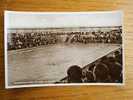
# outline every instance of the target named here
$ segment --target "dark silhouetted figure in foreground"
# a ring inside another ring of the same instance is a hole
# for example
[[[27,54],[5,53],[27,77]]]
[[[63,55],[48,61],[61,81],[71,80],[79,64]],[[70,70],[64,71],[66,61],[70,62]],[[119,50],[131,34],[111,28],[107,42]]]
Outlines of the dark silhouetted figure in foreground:
[[[104,64],[102,63],[98,63],[100,64],[96,65],[94,69],[95,79],[96,82],[104,82],[102,83],[107,82],[105,83],[109,82],[110,78],[109,80],[109,71],[108,67]]]
[[[112,82],[122,82],[122,65],[116,61],[114,57],[109,57],[109,67],[108,65],[109,69]]]
[[[93,73],[92,71],[87,71],[86,75],[87,81],[88,82],[94,82],[94,78]]]
[[[68,78],[68,83],[81,83],[82,81],[82,69],[77,65],[72,65],[74,66],[69,66],[71,67],[67,70]]]
[[[122,63],[122,53],[119,52],[119,51],[116,51],[115,53],[115,57],[116,61],[120,63],[121,65]],[[121,51],[122,52],[122,49]]]

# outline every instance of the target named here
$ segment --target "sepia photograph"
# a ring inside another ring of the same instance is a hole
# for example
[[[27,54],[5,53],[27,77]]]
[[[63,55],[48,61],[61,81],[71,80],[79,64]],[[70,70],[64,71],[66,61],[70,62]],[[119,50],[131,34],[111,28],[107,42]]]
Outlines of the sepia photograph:
[[[122,11],[107,11],[85,12],[33,12],[11,11],[5,11],[4,20],[4,24],[5,30],[4,34],[5,48],[5,87],[8,88],[33,87],[48,86],[57,86],[80,85],[124,85],[124,49],[123,41],[124,37],[123,28],[123,15]]]

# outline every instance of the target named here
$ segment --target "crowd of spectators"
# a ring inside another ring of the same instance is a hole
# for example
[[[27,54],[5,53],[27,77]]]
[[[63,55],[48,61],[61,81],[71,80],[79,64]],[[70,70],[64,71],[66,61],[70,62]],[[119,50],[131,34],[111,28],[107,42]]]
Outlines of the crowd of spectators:
[[[21,33],[17,33],[19,32],[14,33],[10,33],[11,35],[11,40],[12,41],[8,42],[8,50],[13,50],[25,48],[37,47],[38,46],[45,45],[54,44],[62,42],[67,43],[86,43],[84,44],[89,43],[121,43],[122,41],[121,30],[114,30],[105,32],[101,31],[95,32],[96,31],[90,32],[61,32],[63,33],[58,32],[54,33],[56,32],[37,32]],[[65,38],[65,41],[61,41],[64,40],[61,38]]]
[[[87,32],[84,34],[83,32],[83,35],[81,31],[81,33],[79,32],[76,33],[78,34],[72,35],[74,37],[71,39],[71,43],[75,42],[86,43],[84,44],[89,43],[121,43],[122,41],[121,31],[117,30],[113,30],[115,31],[104,32],[100,31],[96,32]],[[69,37],[71,36],[70,34]]]
[[[67,75],[69,75],[65,78],[61,80],[61,82],[66,83],[121,83],[123,82],[123,78],[122,75],[123,77],[122,64],[122,50],[120,50],[122,49],[118,50],[110,54],[105,56],[90,64],[82,68],[80,66],[76,65],[74,65],[70,66],[68,70],[67,71]]]
[[[11,36],[11,41],[12,42],[8,43],[8,49],[10,50],[14,50],[18,49],[27,48],[35,47],[43,45],[54,44],[57,42],[57,38],[56,35],[52,34],[45,34],[38,32],[34,32],[36,33],[12,33]]]

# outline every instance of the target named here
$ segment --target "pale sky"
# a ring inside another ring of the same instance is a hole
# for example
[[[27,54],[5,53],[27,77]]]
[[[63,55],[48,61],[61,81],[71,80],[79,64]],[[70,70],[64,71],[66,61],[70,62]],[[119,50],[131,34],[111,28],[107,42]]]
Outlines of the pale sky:
[[[82,27],[105,26],[121,26],[122,24],[122,11],[115,11],[93,12],[59,12],[61,13],[57,12],[25,12],[9,11],[5,11],[5,24],[7,28],[38,28],[55,27]]]

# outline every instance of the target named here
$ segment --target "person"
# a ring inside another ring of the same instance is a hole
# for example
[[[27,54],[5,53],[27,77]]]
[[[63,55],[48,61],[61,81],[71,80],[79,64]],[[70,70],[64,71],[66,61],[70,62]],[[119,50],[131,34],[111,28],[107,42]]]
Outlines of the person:
[[[93,73],[92,71],[87,71],[86,75],[87,81],[85,82],[94,82],[94,78]]]
[[[122,63],[122,53],[119,52],[119,51],[116,51],[115,53],[115,57],[116,61],[120,63],[121,65]],[[122,49],[121,51],[122,52]]]
[[[108,83],[110,79],[109,76],[109,70],[107,66],[108,65],[102,64],[104,63],[100,63],[96,65],[93,71],[94,77],[95,75],[95,81],[98,82],[104,82]]]
[[[70,66],[70,67],[67,71],[68,79],[68,83],[82,83],[82,68],[81,70],[80,66],[76,65],[74,65]]]
[[[109,57],[109,64],[108,68],[109,66],[109,71],[111,78],[112,82],[119,82],[117,83],[122,82],[122,65],[118,62],[116,61],[114,57]]]
[[[102,57],[100,62],[108,66],[109,66],[109,58],[107,56],[103,56],[105,57]]]
[[[89,68],[88,69],[89,71],[93,71],[94,67],[95,67],[95,63],[93,63],[88,66]]]

